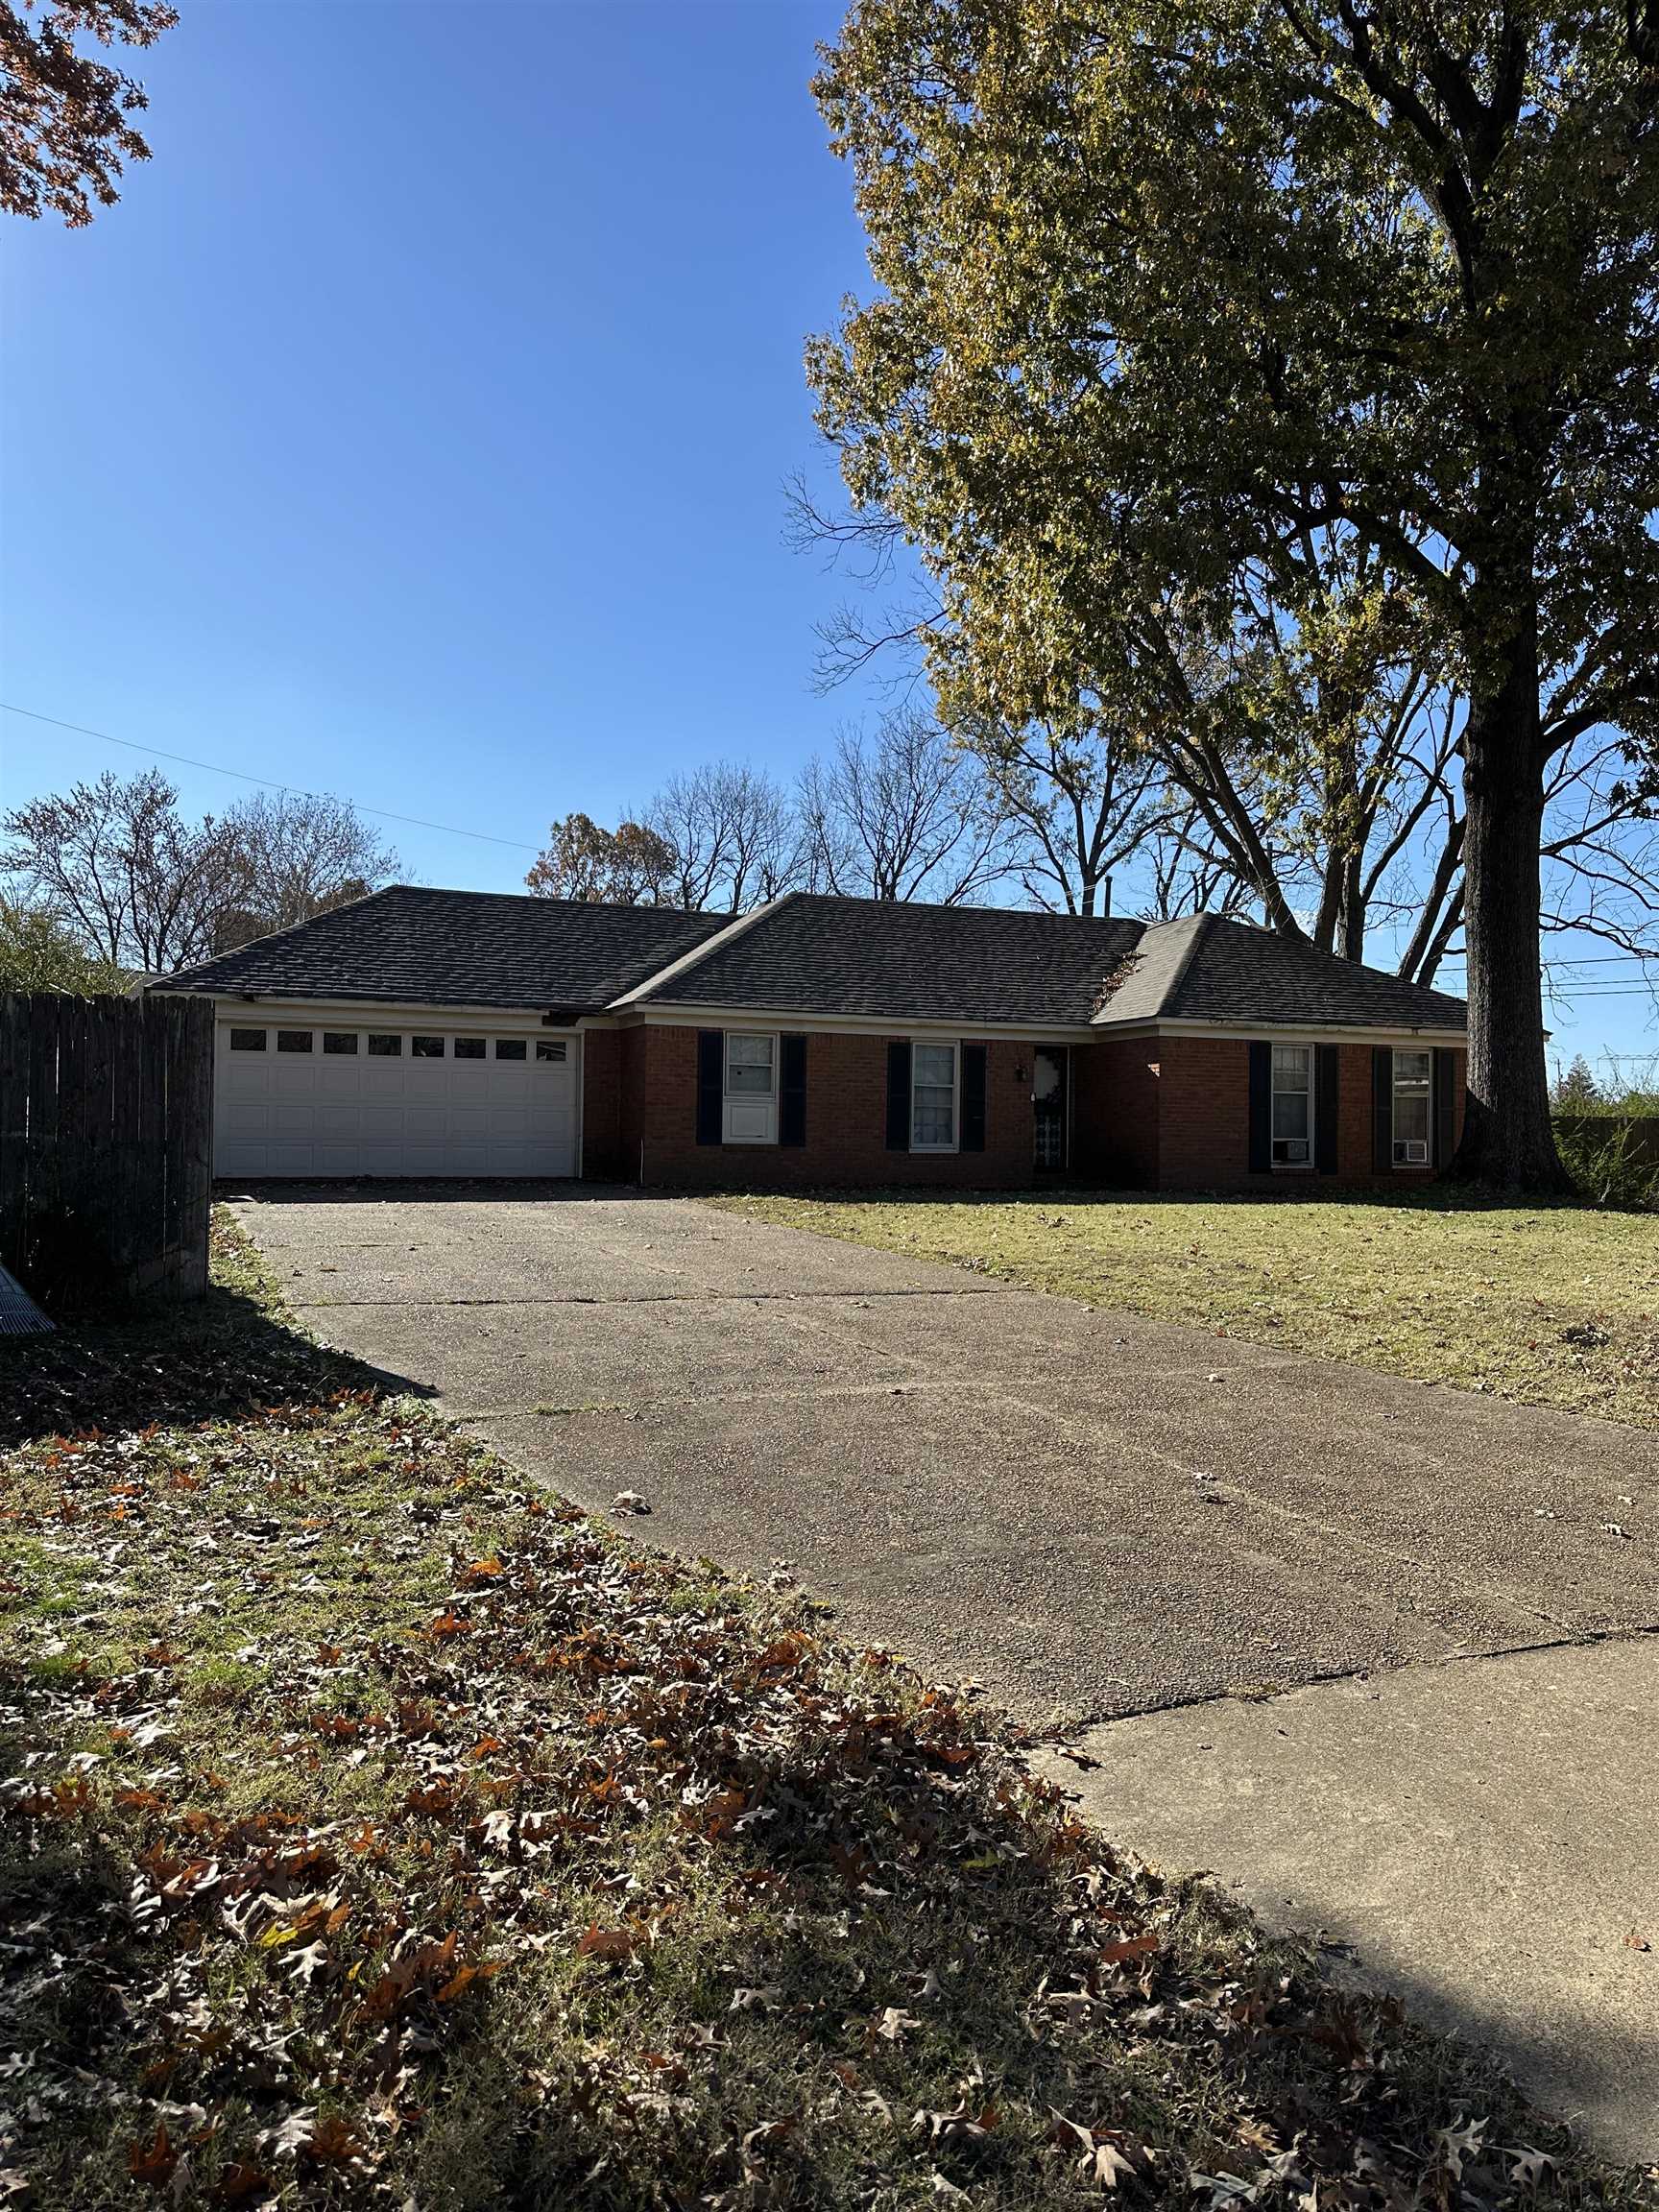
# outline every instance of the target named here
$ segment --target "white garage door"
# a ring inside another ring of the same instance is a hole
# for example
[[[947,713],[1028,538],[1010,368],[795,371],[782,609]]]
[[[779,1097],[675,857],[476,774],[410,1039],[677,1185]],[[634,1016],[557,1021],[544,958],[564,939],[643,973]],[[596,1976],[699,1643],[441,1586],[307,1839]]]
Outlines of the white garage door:
[[[383,1027],[330,1027],[220,1020],[216,1044],[215,1172],[227,1176],[570,1176],[575,1173],[580,1038],[428,1025],[388,1018]]]

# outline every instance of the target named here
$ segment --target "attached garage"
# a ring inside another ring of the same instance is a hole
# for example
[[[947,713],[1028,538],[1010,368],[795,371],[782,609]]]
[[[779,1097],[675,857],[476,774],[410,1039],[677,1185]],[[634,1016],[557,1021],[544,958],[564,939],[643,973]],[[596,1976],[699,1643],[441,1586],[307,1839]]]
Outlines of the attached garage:
[[[425,1012],[390,1009],[360,1021],[320,1009],[272,1019],[264,1010],[221,1008],[217,1025],[214,1172],[228,1177],[568,1177],[578,1173],[582,1040],[576,1032],[529,1031],[477,1022],[453,1026]]]

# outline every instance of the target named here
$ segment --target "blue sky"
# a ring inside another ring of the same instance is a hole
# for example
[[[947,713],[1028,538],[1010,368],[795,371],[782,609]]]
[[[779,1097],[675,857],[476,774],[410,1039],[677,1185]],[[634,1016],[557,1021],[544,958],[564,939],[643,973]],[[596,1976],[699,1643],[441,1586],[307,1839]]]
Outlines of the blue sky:
[[[844,170],[830,157],[806,82],[840,9],[815,0],[184,0],[180,26],[135,64],[150,89],[153,161],[130,172],[122,204],[84,231],[9,222],[5,240],[0,663],[7,701],[150,746],[535,847],[551,818],[577,807],[613,819],[680,764],[744,757],[786,775],[871,700],[812,694],[813,628],[845,587],[784,544],[784,479],[819,469],[801,347],[868,277]],[[7,803],[142,759],[96,739],[0,716],[0,792]],[[530,852],[400,826],[387,831],[419,879],[516,889]],[[1658,1045],[1645,999],[1598,998],[1554,1018],[1559,1046],[1649,1052]],[[239,788],[222,777],[168,766],[191,807],[222,806]]]
[[[801,345],[866,274],[847,187],[807,93],[815,39],[834,30],[832,8],[788,4],[565,5],[557,0],[183,0],[180,26],[143,58],[155,160],[130,173],[122,204],[84,231],[12,224],[6,238],[6,698],[139,741],[535,844],[553,814],[638,804],[674,764],[726,753],[792,769],[857,703],[812,696],[813,623],[838,590],[817,563],[784,549],[783,479],[816,458]],[[8,719],[7,796],[127,760],[109,747]],[[399,850],[418,876],[516,888],[528,854],[399,830]],[[187,800],[221,804],[235,786],[179,770]]]

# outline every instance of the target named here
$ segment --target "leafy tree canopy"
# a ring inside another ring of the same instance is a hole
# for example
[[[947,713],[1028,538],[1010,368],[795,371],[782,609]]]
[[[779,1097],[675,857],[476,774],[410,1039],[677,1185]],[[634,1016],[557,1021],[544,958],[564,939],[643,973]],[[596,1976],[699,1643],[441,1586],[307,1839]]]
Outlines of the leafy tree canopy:
[[[1564,9],[1453,0],[857,0],[816,86],[837,150],[851,160],[879,292],[808,352],[821,413],[855,504],[894,514],[933,570],[947,621],[934,661],[949,715],[1052,719],[1101,694],[1204,728],[1203,641],[1233,643],[1241,592],[1264,595],[1276,629],[1320,613],[1317,652],[1339,671],[1353,651],[1317,604],[1330,548],[1373,574],[1358,632],[1410,624],[1462,688],[1472,1102],[1465,1143],[1471,1169],[1508,1183],[1556,1180],[1548,1120],[1537,949],[1542,796],[1551,759],[1597,724],[1619,732],[1630,780],[1651,783],[1659,722],[1659,3],[1642,0]]]
[[[49,909],[0,895],[0,991],[66,993],[81,996],[121,991],[126,981],[121,969],[101,955],[90,951],[75,932]]]
[[[32,0],[0,0],[0,207],[33,219],[52,210],[71,228],[90,224],[96,205],[113,206],[126,161],[148,159],[151,149],[132,119],[148,106],[141,84],[85,49],[86,38],[105,48],[118,42],[147,48],[178,21],[177,11],[164,0],[62,0],[36,12]]]

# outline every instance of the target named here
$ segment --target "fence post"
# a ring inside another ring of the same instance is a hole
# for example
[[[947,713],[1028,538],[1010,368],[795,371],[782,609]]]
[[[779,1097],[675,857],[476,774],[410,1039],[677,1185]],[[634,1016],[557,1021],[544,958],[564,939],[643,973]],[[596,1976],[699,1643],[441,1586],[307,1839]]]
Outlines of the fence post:
[[[20,1266],[27,1205],[27,1141],[29,1086],[28,998],[20,995],[0,995],[0,1265]]]

